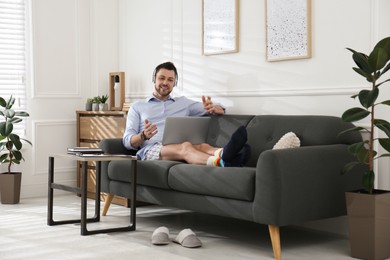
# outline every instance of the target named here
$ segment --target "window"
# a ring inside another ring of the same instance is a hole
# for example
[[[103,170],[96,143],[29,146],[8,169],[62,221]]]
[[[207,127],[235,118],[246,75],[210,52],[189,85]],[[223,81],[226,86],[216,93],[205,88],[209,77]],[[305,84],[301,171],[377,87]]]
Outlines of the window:
[[[17,99],[13,108],[16,110],[26,110],[26,87],[25,83],[26,75],[26,11],[26,0],[0,0],[0,96],[7,99],[12,95]],[[17,133],[24,137],[24,131],[25,127],[24,122],[15,125]]]

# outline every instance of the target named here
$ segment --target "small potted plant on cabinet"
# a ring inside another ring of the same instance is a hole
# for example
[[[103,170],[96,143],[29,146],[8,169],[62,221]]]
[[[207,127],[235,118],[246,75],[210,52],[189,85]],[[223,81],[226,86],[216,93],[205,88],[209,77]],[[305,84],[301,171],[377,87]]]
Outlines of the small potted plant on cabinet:
[[[95,96],[94,98],[93,96],[92,103],[92,111],[99,111],[99,105],[100,101],[99,100],[99,96]]]
[[[103,95],[98,97],[99,101],[99,110],[102,111],[107,111],[108,109],[108,104],[106,103],[108,99],[108,95]]]
[[[351,245],[351,256],[363,259],[384,259],[390,257],[390,248],[388,244],[390,240],[390,191],[374,189],[374,182],[375,177],[374,168],[374,160],[381,158],[390,156],[390,124],[387,120],[376,118],[375,109],[378,105],[390,106],[390,100],[378,100],[379,96],[379,87],[390,81],[390,79],[378,81],[386,72],[390,70],[390,37],[383,39],[377,43],[369,55],[364,54],[349,48],[347,49],[353,53],[352,57],[357,66],[352,69],[366,79],[372,86],[368,89],[363,89],[357,94],[352,96],[352,98],[358,97],[361,106],[349,109],[343,113],[342,117],[345,122],[355,122],[368,117],[369,121],[369,127],[356,127],[346,131],[360,131],[368,135],[368,139],[356,144],[350,146],[349,151],[355,156],[357,160],[348,164],[344,167],[343,172],[346,172],[357,165],[364,165],[367,169],[363,175],[362,185],[364,189],[357,191],[346,193],[350,241]],[[374,150],[374,142],[378,142],[384,151],[382,154]],[[384,137],[374,137],[375,129],[379,129]]]
[[[93,98],[87,98],[85,106],[85,110],[88,111],[92,111]]]
[[[19,203],[20,198],[21,178],[22,172],[14,172],[10,169],[13,164],[20,164],[21,160],[24,160],[21,150],[23,146],[22,140],[30,144],[32,143],[24,138],[20,138],[14,131],[14,124],[21,122],[23,117],[28,117],[29,113],[22,111],[16,111],[12,109],[16,99],[11,96],[7,101],[2,97],[0,97],[0,115],[2,118],[0,124],[0,164],[7,164],[7,171],[0,174],[0,182],[1,202],[4,204],[15,204]]]

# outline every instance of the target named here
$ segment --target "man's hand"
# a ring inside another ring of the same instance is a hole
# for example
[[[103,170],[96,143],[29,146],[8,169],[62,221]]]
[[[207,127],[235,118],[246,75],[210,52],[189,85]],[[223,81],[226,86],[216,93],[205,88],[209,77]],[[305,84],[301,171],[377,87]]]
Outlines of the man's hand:
[[[224,111],[222,107],[218,105],[214,105],[211,100],[211,97],[209,96],[202,96],[202,103],[203,101],[204,109],[208,112],[206,113],[213,114],[224,114]]]
[[[157,133],[157,129],[156,125],[155,125],[148,121],[148,119],[145,119],[144,124],[145,125],[144,127],[143,134],[146,140],[150,139],[151,138]]]

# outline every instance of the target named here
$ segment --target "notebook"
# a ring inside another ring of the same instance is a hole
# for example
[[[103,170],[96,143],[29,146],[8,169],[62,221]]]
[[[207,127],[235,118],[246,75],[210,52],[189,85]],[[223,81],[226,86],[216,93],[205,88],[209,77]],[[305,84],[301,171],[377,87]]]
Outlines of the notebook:
[[[182,143],[186,141],[196,144],[205,143],[206,141],[209,128],[210,117],[168,117],[166,119],[164,132],[162,141],[163,145],[170,144],[175,144]]]

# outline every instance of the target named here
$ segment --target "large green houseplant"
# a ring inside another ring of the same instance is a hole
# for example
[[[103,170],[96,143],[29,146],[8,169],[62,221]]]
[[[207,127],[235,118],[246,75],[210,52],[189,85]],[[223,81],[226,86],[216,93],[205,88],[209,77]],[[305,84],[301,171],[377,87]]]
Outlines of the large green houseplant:
[[[355,122],[370,116],[369,128],[360,127],[356,127],[347,131],[362,131],[368,133],[369,139],[362,142],[355,144],[349,147],[350,152],[356,156],[357,161],[349,163],[344,169],[344,173],[358,164],[368,165],[368,169],[363,176],[363,188],[369,193],[373,193],[375,176],[373,168],[373,161],[381,157],[390,156],[390,123],[383,119],[376,118],[375,109],[378,105],[390,105],[390,100],[381,101],[377,101],[379,94],[379,87],[385,83],[390,81],[390,78],[379,82],[379,80],[390,68],[390,36],[378,42],[371,53],[367,55],[348,48],[353,53],[352,57],[357,66],[353,68],[358,74],[364,77],[367,81],[371,83],[371,88],[362,90],[357,94],[352,96],[352,98],[358,98],[362,107],[356,107],[349,109],[342,114],[342,119],[347,122]],[[389,152],[379,155],[374,149],[374,141],[378,141],[382,148]],[[374,136],[374,129],[375,127],[383,131],[387,137],[385,138],[378,138]]]
[[[369,55],[347,48],[353,53],[352,57],[357,66],[352,69],[366,79],[370,84],[370,88],[361,90],[358,94],[352,96],[352,98],[358,98],[361,106],[352,108],[345,111],[342,116],[343,120],[349,122],[355,122],[369,117],[369,122],[368,127],[355,127],[346,131],[358,131],[367,134],[368,138],[362,142],[354,144],[349,147],[349,151],[356,157],[356,161],[349,163],[344,167],[343,172],[347,172],[352,168],[358,165],[363,165],[366,170],[363,174],[362,186],[363,190],[347,192],[346,195],[351,251],[351,256],[362,259],[384,259],[390,257],[390,248],[387,243],[390,239],[390,191],[375,189],[374,184],[375,177],[374,168],[374,160],[381,158],[390,156],[390,123],[384,119],[378,118],[376,114],[376,110],[377,106],[390,106],[390,100],[379,100],[380,87],[383,88],[390,79],[382,79],[383,75],[390,70],[390,36],[378,42]],[[374,145],[375,141],[385,150],[381,153],[375,150]],[[379,129],[384,137],[375,136],[375,129]]]
[[[10,167],[14,164],[19,164],[24,159],[21,150],[23,146],[23,140],[31,145],[31,142],[21,137],[14,132],[14,125],[23,121],[23,117],[29,117],[28,112],[12,110],[16,99],[12,96],[7,100],[0,96],[0,164],[4,164],[7,165],[7,171],[0,174],[0,182],[1,202],[5,204],[14,204],[19,202],[20,194],[21,172],[13,172]]]

